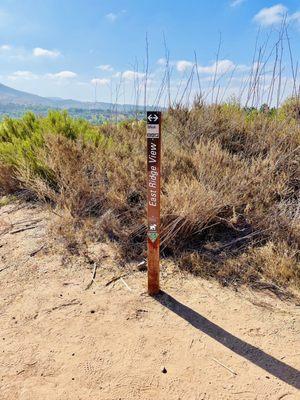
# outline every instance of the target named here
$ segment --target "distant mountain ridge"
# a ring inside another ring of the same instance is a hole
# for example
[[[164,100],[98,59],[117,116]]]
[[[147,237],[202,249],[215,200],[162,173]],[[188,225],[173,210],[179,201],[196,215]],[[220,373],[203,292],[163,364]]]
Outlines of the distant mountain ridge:
[[[42,106],[51,108],[68,109],[73,109],[71,108],[86,110],[94,109],[101,110],[109,110],[114,109],[115,105],[111,103],[101,102],[84,102],[76,100],[70,99],[65,99],[53,97],[54,98],[49,98],[36,95],[9,87],[0,83],[0,110],[2,106],[14,105],[21,106]],[[136,106],[128,104],[123,105],[118,105],[118,107],[121,107],[123,111],[127,111],[129,112],[135,110]],[[143,107],[139,105],[138,110],[142,112]]]

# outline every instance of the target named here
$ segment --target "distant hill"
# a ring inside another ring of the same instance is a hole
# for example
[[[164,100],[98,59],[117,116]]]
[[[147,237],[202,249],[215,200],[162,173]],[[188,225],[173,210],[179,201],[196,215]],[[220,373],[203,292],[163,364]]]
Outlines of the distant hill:
[[[28,93],[11,88],[0,83],[0,106],[3,105],[15,104],[18,105],[45,105],[52,106],[53,102],[49,99],[39,96]]]
[[[15,105],[18,106],[39,107],[43,107],[63,109],[74,109],[89,110],[94,109],[106,111],[114,109],[115,105],[111,103],[101,102],[83,102],[75,100],[69,99],[56,98],[51,98],[43,97],[22,91],[14,89],[0,83],[0,111],[3,106],[7,110],[7,106],[11,106]],[[137,109],[134,105],[126,104],[117,106],[124,112],[131,112]],[[143,107],[139,106],[137,110],[142,111]]]

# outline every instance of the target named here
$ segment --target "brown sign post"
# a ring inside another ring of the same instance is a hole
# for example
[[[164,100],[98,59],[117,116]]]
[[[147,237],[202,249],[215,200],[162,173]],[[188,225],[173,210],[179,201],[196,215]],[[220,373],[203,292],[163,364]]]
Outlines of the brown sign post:
[[[158,293],[160,289],[159,284],[159,280],[160,244],[160,187],[161,165],[161,112],[155,111],[151,112],[147,112],[147,194],[147,205],[148,223],[147,232],[148,254],[148,292],[150,295],[154,295]]]

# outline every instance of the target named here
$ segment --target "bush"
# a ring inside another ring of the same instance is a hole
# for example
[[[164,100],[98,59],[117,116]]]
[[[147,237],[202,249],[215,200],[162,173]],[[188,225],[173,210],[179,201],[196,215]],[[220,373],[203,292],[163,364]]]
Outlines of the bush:
[[[270,113],[249,112],[234,104],[206,106],[202,104],[190,110],[178,107],[164,114],[163,133],[162,237],[162,254],[176,258],[179,266],[199,275],[216,277],[223,283],[255,283],[266,280],[274,284],[300,286],[299,268],[300,220],[299,209],[300,127],[294,120]],[[93,127],[86,122],[72,119],[65,113],[52,112],[45,118],[38,118],[29,113],[20,120],[7,119],[0,125],[0,182],[3,193],[14,192],[48,202],[64,211],[67,218],[58,231],[67,241],[110,240],[118,244],[125,258],[142,257],[145,253],[146,216],[146,157],[145,122],[130,121]]]
[[[300,120],[300,99],[297,95],[297,97],[292,97],[286,100],[280,108],[279,113],[282,119],[292,119],[299,122]]]
[[[0,186],[2,190],[11,192],[29,188],[23,185],[23,180],[18,178],[25,172],[33,179],[43,179],[53,186],[55,179],[54,175],[41,154],[40,150],[44,148],[47,136],[64,138],[70,141],[82,141],[82,143],[92,143],[96,148],[108,141],[93,127],[85,121],[72,119],[66,112],[51,111],[46,118],[37,117],[32,113],[27,113],[20,120],[6,117],[0,125],[0,164],[2,165],[0,173]]]

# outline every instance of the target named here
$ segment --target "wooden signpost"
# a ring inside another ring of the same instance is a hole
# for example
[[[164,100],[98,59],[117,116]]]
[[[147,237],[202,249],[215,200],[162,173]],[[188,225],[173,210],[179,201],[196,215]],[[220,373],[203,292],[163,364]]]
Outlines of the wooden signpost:
[[[160,289],[159,284],[159,280],[160,244],[160,198],[161,154],[161,112],[154,111],[152,112],[147,112],[147,194],[147,207],[148,223],[147,232],[148,254],[148,292],[150,295],[154,295],[158,293]]]

